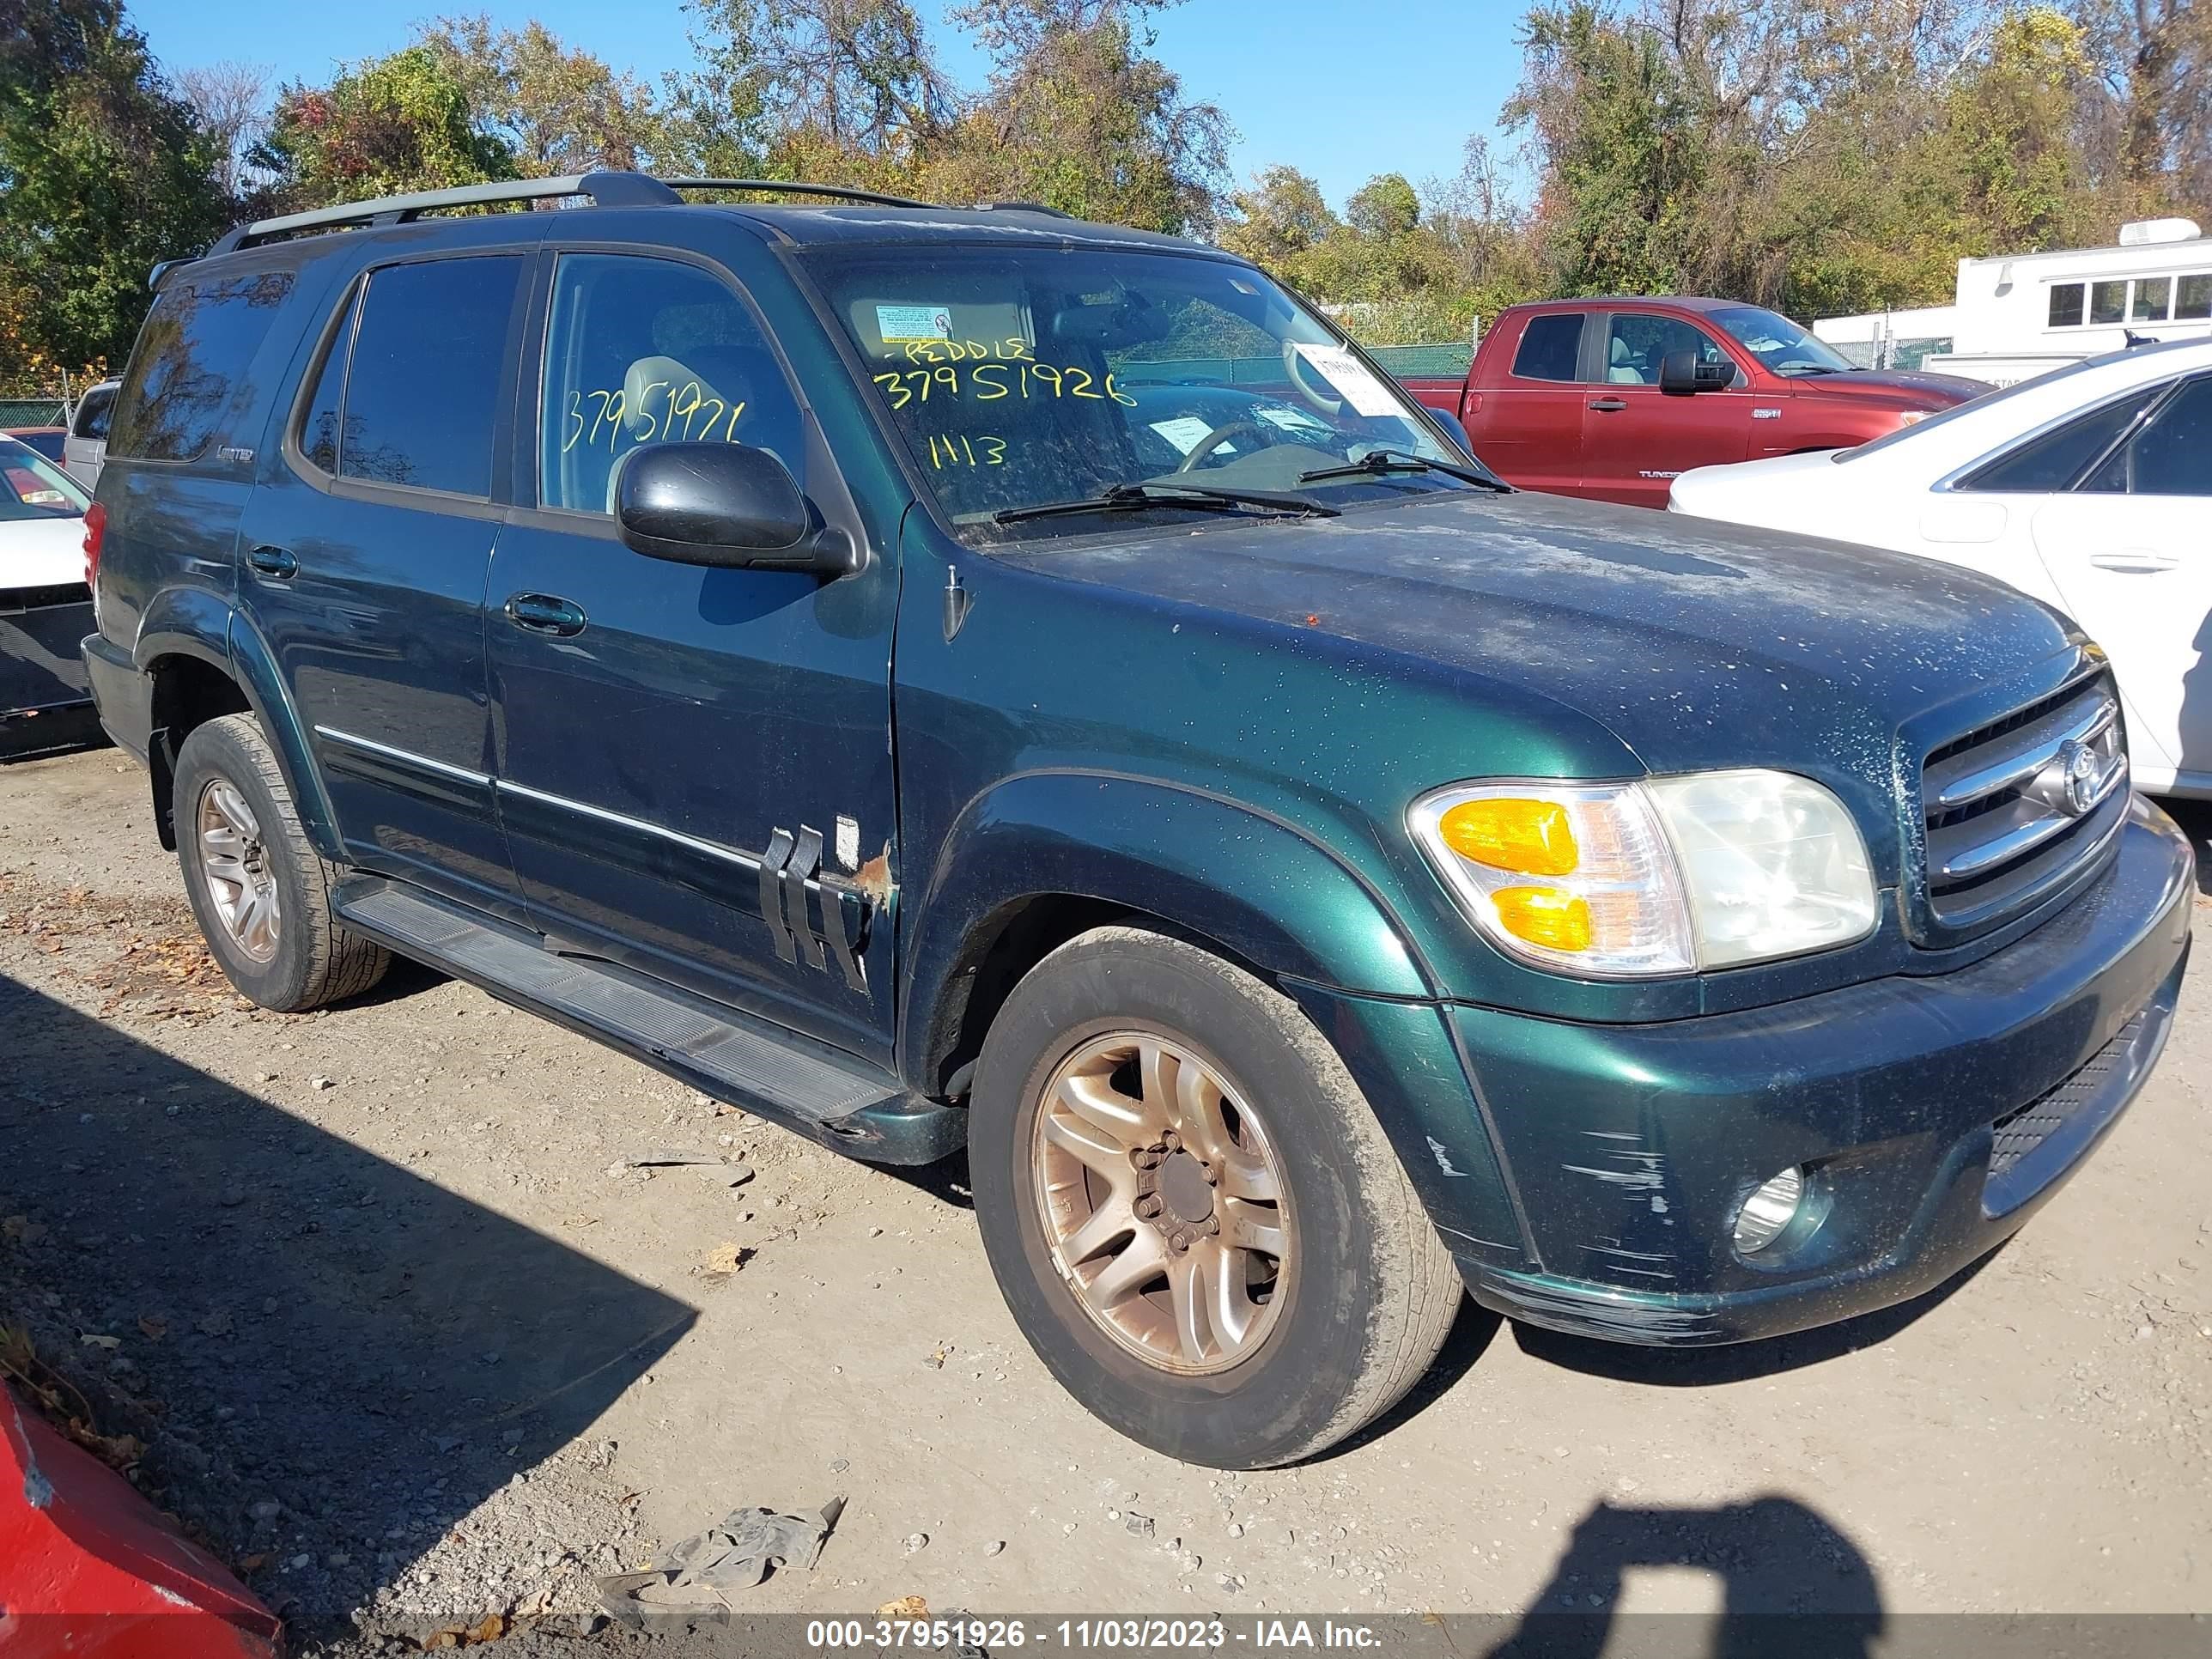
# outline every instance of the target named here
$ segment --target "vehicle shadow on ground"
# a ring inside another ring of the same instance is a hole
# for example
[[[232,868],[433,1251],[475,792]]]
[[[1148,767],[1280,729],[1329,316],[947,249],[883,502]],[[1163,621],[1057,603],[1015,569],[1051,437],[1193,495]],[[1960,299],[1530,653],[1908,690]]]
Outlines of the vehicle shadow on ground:
[[[2189,799],[2166,799],[2158,803],[2171,815],[2187,835],[2196,850],[2198,888],[2201,894],[2212,895],[2212,802]]]
[[[1622,1507],[1601,1500],[1576,1527],[1552,1577],[1510,1636],[1488,1650],[1490,1659],[1596,1659],[1618,1633],[1613,1651],[1701,1652],[1719,1659],[1760,1659],[1784,1652],[1797,1659],[1851,1659],[1870,1653],[1886,1625],[1875,1572],[1862,1550],[1840,1528],[1801,1502],[1770,1494],[1742,1503],[1710,1507]],[[1723,1586],[1723,1603],[1718,1615],[1618,1613],[1626,1574],[1636,1568],[1689,1569],[1711,1573]],[[1710,1631],[1702,1643],[1683,1641],[1701,1627]]]
[[[1597,1340],[1517,1323],[1513,1327],[1517,1344],[1531,1357],[1607,1380],[1672,1387],[1705,1387],[1759,1379],[1816,1364],[1886,1341],[1932,1311],[1967,1285],[2005,1249],[2008,1240],[1934,1288],[1897,1305],[1813,1329],[1762,1340],[1711,1347],[1660,1348]]]
[[[690,1329],[695,1309],[3,975],[0,979],[0,1322],[27,1325],[59,1367],[85,1377],[106,1433],[134,1432],[151,1443],[137,1477],[149,1494],[226,1552],[276,1609],[313,1631],[363,1605],[483,1498],[586,1434],[610,1405]]]

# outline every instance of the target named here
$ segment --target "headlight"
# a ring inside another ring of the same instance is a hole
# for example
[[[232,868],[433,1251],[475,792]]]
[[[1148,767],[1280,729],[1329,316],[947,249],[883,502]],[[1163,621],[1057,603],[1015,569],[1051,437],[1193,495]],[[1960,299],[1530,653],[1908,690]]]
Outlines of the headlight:
[[[1455,785],[1421,797],[1408,813],[1412,831],[1479,930],[1513,956],[1540,965],[1597,977],[1639,977],[1716,969],[1832,947],[1865,936],[1875,925],[1877,898],[1863,840],[1843,805],[1822,786],[1785,773],[1748,769],[1654,779],[1634,784],[1589,786],[1543,782]]]

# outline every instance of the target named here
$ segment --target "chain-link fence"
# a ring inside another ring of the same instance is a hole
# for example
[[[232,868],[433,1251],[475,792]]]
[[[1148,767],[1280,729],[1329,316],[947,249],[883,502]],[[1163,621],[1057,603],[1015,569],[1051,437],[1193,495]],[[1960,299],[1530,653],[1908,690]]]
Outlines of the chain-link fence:
[[[63,425],[66,423],[67,404],[59,398],[48,397],[33,398],[0,398],[0,428],[23,427]]]

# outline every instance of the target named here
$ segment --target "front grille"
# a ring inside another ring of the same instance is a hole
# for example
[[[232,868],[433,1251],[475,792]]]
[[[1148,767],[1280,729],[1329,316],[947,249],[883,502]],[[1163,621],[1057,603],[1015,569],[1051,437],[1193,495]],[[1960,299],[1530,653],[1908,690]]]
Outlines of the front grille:
[[[2128,1061],[2150,1015],[2150,1009],[2139,1011],[2110,1041],[2066,1080],[2039,1098],[1996,1120],[1992,1126],[1994,1139],[1987,1175],[1991,1180],[2004,1175],[2036,1150],[2085,1103],[2095,1097],[2106,1079]]]
[[[2126,812],[2128,770],[2116,694],[2107,675],[2100,672],[1934,749],[1922,768],[1926,892],[1929,913],[1943,927],[1955,930],[1991,922],[2020,910],[2062,884],[2109,846]]]

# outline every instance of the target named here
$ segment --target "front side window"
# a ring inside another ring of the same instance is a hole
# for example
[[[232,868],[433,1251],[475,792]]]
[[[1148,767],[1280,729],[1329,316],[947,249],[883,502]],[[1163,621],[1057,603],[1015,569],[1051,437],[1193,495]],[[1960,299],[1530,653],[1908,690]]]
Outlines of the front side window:
[[[1606,379],[1607,384],[1658,386],[1664,357],[1679,351],[1694,352],[1698,363],[1724,365],[1733,371],[1734,363],[1719,344],[1703,331],[1680,319],[1652,314],[1623,313],[1612,316],[1607,331]]]
[[[1585,321],[1583,313],[1544,313],[1529,318],[1520,340],[1510,372],[1515,379],[1574,383],[1579,379],[1580,345]]]
[[[894,432],[958,533],[981,540],[1158,526],[1207,508],[1267,511],[1267,504],[1161,501],[1176,489],[1251,491],[1327,505],[1474,487],[1418,463],[1469,464],[1438,440],[1415,404],[1285,291],[1250,266],[1199,255],[1115,249],[1040,247],[1000,240],[979,245],[816,251],[806,264],[849,338]],[[1026,508],[1083,503],[1068,513],[1034,517]]]
[[[744,443],[775,453],[804,487],[804,441],[799,405],[751,312],[722,281],[699,267],[672,260],[628,255],[573,254],[559,259],[548,326],[539,432],[541,505],[598,514],[610,513],[618,463],[643,444],[673,441]]]
[[[2106,452],[2165,388],[2159,385],[2138,389],[2035,437],[1960,480],[1959,489],[1984,491],[2052,493],[2070,489],[2082,472]]]
[[[298,434],[302,454],[325,471],[358,481],[409,486],[485,500],[490,493],[494,428],[510,321],[525,262],[514,255],[451,258],[380,268],[372,272],[340,325],[308,394]]]
[[[247,370],[293,284],[292,273],[279,271],[175,281],[163,288],[141,332],[118,404],[120,412],[108,434],[112,455],[160,461],[193,462],[211,452],[234,408],[250,394]],[[95,436],[81,418],[80,435]]]
[[[2054,284],[2049,291],[2048,309],[2048,326],[2055,328],[2081,325],[2083,320],[2086,284],[2080,283]]]
[[[81,516],[89,505],[89,499],[76,482],[27,445],[0,436],[0,522]]]
[[[1795,322],[1765,307],[1743,306],[1718,308],[1706,314],[1711,322],[1754,356],[1770,372],[1786,376],[1848,372],[1856,367],[1829,344]]]
[[[2157,410],[2124,448],[2113,453],[2083,487],[2088,490],[2147,495],[2212,496],[2212,377],[2186,382]]]

